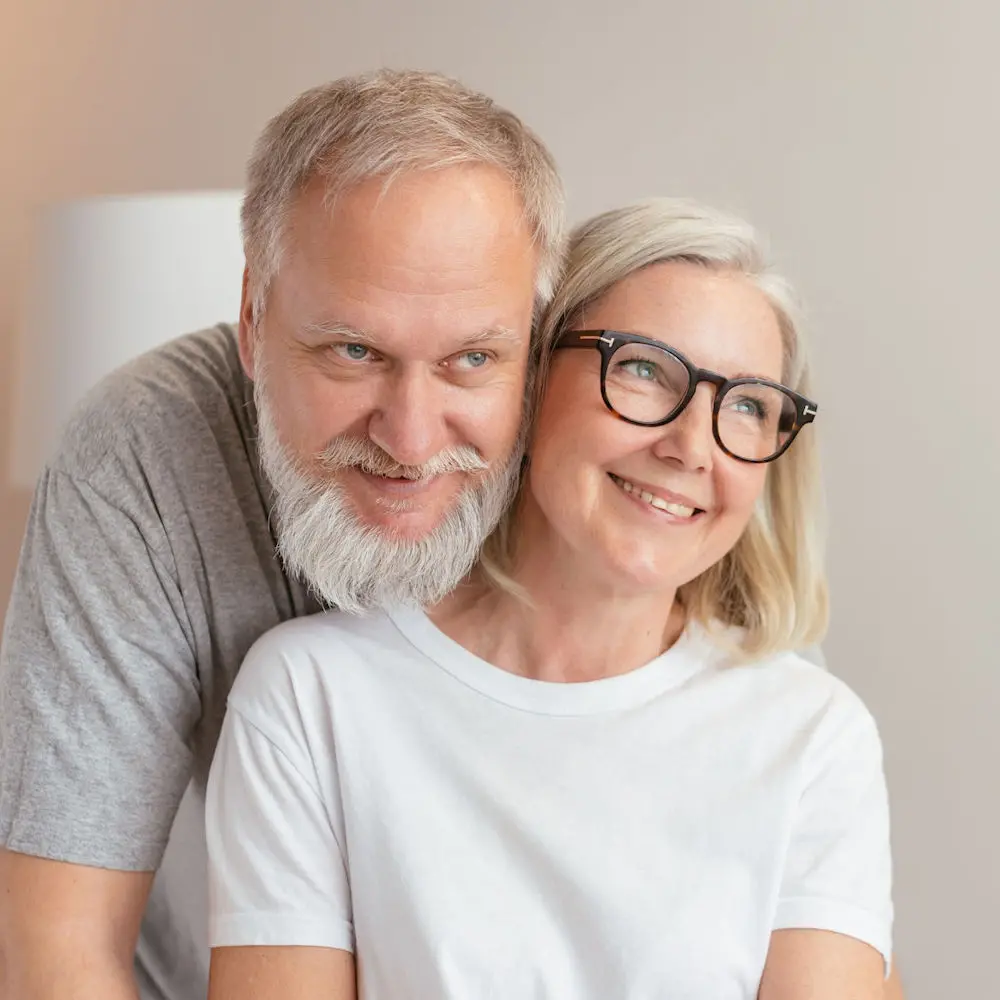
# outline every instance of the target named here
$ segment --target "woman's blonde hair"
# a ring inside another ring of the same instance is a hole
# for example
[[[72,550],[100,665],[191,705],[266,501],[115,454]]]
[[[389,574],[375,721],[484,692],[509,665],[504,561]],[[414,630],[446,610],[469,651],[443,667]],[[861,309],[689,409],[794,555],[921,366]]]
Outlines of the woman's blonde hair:
[[[734,548],[718,562],[679,590],[678,597],[690,618],[709,626],[735,626],[741,630],[740,647],[745,656],[754,658],[782,650],[801,648],[819,640],[827,629],[828,594],[824,568],[824,521],[817,441],[811,427],[769,469],[766,486],[750,522]],[[565,275],[540,323],[529,409],[533,417],[544,390],[548,366],[557,337],[579,320],[584,310],[630,274],[654,264],[677,260],[741,274],[753,281],[771,303],[780,324],[784,347],[783,383],[805,395],[810,395],[809,368],[796,298],[788,282],[769,266],[759,238],[750,224],[720,211],[685,200],[659,198],[600,214],[572,231]],[[483,548],[482,567],[489,581],[503,589],[525,596],[510,575],[515,541],[514,522],[518,506],[516,502]]]

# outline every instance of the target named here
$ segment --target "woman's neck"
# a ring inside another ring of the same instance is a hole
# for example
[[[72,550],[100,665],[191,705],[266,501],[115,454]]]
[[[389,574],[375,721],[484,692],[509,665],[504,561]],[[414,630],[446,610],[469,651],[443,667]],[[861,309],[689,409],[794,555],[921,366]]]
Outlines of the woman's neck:
[[[646,591],[611,580],[532,524],[532,512],[524,509],[512,578],[531,598],[531,604],[490,584],[480,567],[467,582],[428,611],[431,618],[444,633],[481,658],[511,672],[535,679],[557,682],[577,682],[594,680],[625,673],[649,662],[673,644],[683,630],[685,617],[674,591]]]

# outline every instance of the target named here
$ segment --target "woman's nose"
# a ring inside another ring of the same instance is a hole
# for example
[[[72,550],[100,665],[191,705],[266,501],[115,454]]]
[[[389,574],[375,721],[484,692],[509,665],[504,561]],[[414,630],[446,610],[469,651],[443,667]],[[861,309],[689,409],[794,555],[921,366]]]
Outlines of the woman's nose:
[[[654,446],[654,453],[663,460],[671,461],[689,471],[707,471],[711,469],[716,449],[713,427],[713,412],[716,388],[708,383],[702,383],[682,412],[672,421],[661,428],[662,433]]]

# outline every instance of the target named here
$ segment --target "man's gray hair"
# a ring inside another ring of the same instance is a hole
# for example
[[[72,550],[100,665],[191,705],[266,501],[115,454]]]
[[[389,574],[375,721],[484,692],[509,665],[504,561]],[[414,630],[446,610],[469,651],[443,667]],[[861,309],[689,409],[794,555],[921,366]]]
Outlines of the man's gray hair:
[[[564,239],[564,201],[562,185],[553,158],[537,136],[512,113],[453,79],[436,73],[384,70],[341,79],[306,91],[269,122],[255,145],[249,164],[241,221],[255,320],[262,314],[269,286],[280,268],[286,227],[295,200],[306,184],[318,176],[325,180],[328,205],[343,191],[377,176],[389,182],[403,171],[439,169],[462,164],[484,164],[503,170],[519,195],[539,255],[535,305],[542,308],[551,300],[561,269]]]

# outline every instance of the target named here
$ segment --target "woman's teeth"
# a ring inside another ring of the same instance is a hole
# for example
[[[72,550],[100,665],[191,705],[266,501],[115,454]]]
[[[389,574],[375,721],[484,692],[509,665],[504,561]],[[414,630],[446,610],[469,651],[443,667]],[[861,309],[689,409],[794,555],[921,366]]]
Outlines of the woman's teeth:
[[[696,508],[670,502],[638,487],[630,482],[613,475],[610,475],[614,482],[621,487],[624,491],[658,509],[663,510],[675,516],[687,518],[694,515]]]

